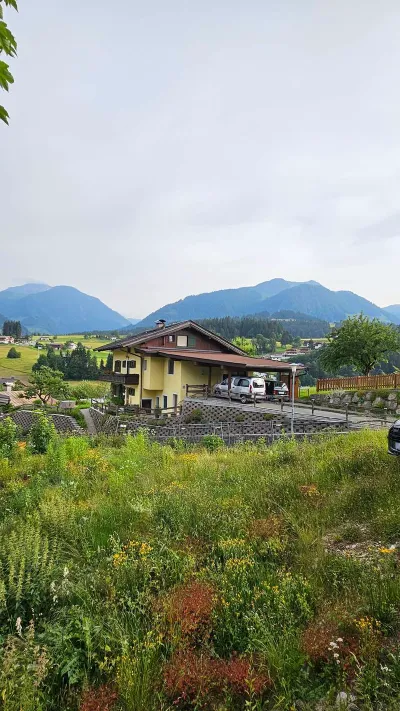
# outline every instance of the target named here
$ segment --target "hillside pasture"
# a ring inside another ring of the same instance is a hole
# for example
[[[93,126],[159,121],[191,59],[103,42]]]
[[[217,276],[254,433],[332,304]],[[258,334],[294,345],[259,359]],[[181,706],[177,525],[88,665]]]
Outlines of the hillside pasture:
[[[17,351],[21,352],[21,358],[17,359],[8,359],[7,354],[11,346],[9,345],[0,344],[0,377],[13,376],[19,378],[23,381],[27,381],[32,371],[32,367],[37,360],[40,351],[30,346],[16,346]]]

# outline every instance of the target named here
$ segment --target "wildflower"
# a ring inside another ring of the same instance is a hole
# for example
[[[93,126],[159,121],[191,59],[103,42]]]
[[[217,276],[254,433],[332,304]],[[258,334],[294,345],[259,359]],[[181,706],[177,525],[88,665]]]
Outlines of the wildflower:
[[[337,659],[339,658],[339,654],[335,652],[333,655],[334,658]]]
[[[339,637],[340,638],[337,638],[336,642],[341,643],[343,643],[343,638]]]
[[[152,550],[152,547],[146,543],[142,543],[139,549],[139,554],[143,557],[147,556]]]
[[[127,559],[127,555],[123,552],[120,552],[113,555],[113,565],[114,567],[118,567],[124,563],[125,563]]]
[[[311,497],[315,497],[320,496],[320,492],[315,484],[310,484],[312,485],[304,485],[299,487],[300,491],[305,495]]]
[[[383,672],[387,672],[389,671],[389,667],[385,665],[380,665],[381,671]]]
[[[69,574],[69,570],[67,566],[65,566],[63,572],[63,577],[66,578],[67,578]]]
[[[338,644],[336,642],[332,641],[329,643],[329,647],[332,649],[338,649]]]
[[[18,636],[22,637],[22,622],[21,617],[18,617],[16,621],[16,629]]]
[[[383,547],[379,549],[379,552],[382,554],[390,554],[396,551],[394,547],[389,548]]]

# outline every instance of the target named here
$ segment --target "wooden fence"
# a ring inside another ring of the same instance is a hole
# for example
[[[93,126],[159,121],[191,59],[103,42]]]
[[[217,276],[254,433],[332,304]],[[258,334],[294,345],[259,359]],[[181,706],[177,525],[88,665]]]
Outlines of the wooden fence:
[[[317,392],[337,390],[364,390],[387,389],[393,389],[400,388],[400,372],[386,375],[364,376],[318,379],[316,387]]]

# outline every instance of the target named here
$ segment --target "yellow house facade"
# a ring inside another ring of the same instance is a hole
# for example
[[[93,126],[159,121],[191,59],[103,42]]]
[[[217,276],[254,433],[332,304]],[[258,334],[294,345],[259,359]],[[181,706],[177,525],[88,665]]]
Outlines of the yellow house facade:
[[[176,408],[186,396],[188,386],[213,386],[221,380],[223,374],[220,366],[211,367],[211,379],[209,366],[198,366],[191,362],[141,353],[132,347],[129,354],[121,348],[113,352],[113,373],[125,376],[125,382],[113,383],[115,392],[127,405],[137,405],[151,409],[159,407],[163,409]]]

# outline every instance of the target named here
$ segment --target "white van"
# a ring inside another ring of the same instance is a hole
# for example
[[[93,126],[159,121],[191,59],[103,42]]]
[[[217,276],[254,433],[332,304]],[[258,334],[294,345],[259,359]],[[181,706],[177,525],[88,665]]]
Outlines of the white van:
[[[231,378],[230,398],[240,400],[243,404],[253,399],[255,395],[258,399],[264,399],[266,396],[266,388],[265,379],[261,377],[243,376],[235,376]],[[228,380],[226,377],[223,381],[215,386],[214,392],[216,396],[224,397],[229,397]]]

